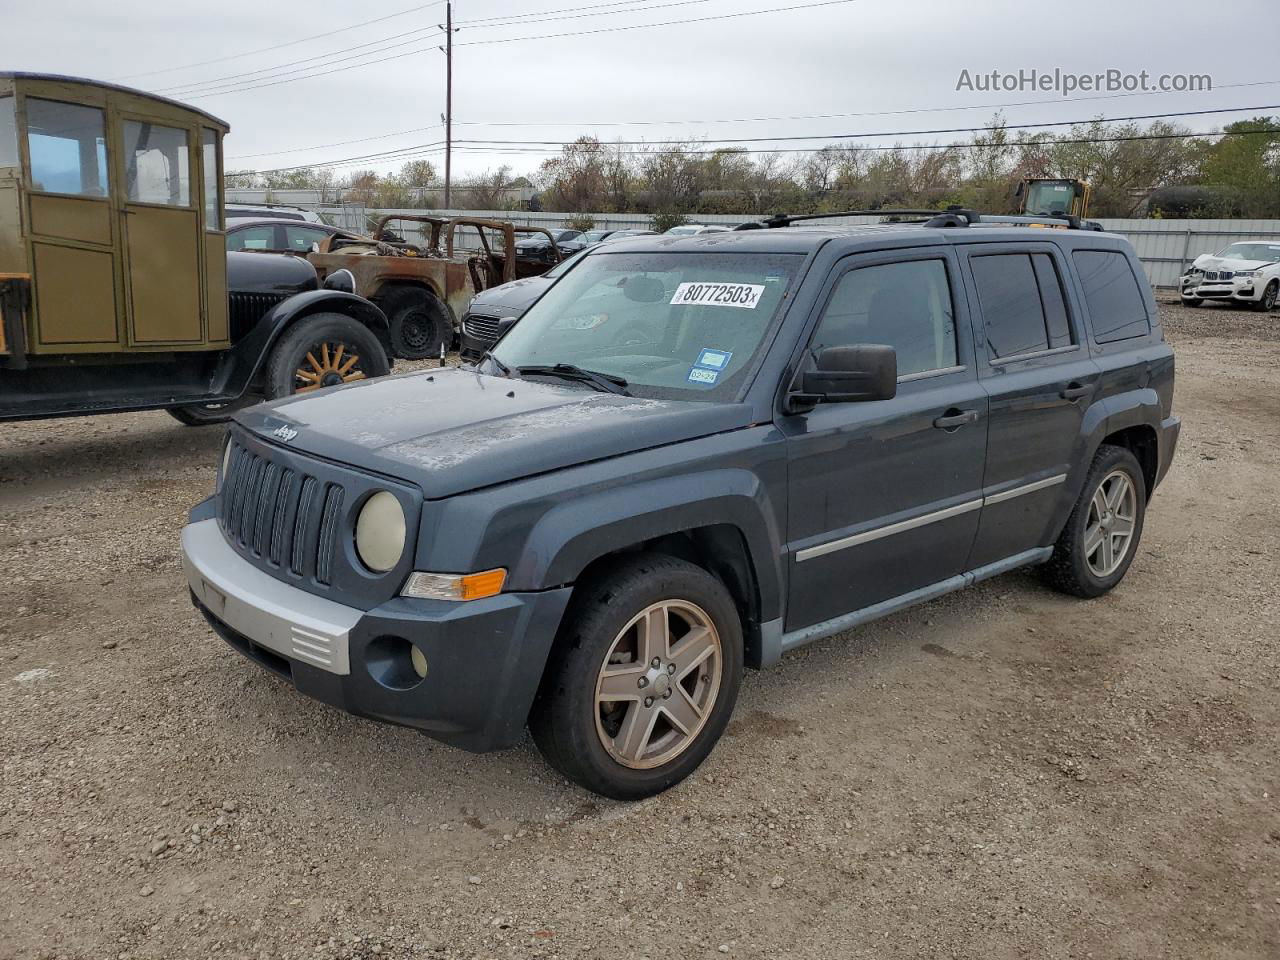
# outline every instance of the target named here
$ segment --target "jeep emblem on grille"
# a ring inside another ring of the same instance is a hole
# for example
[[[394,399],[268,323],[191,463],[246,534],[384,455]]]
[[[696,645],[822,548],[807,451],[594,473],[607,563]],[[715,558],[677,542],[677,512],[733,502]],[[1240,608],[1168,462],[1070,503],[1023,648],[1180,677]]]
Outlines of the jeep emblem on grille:
[[[273,431],[272,435],[286,442],[293,440],[298,434],[297,430],[286,425],[282,425]]]

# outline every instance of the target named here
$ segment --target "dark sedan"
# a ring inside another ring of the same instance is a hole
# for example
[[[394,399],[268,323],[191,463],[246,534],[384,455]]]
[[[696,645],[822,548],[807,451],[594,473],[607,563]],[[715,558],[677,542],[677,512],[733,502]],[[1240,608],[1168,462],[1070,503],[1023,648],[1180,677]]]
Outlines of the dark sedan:
[[[584,257],[587,250],[572,255],[543,274],[516,280],[490,288],[479,293],[466,310],[461,318],[460,355],[465,360],[478,360],[498,339],[500,321],[505,318],[518,318],[548,289]]]
[[[305,254],[311,252],[314,244],[319,243],[332,236],[355,237],[356,233],[323,224],[272,218],[228,218],[226,232],[226,247],[229,252],[251,250]]]

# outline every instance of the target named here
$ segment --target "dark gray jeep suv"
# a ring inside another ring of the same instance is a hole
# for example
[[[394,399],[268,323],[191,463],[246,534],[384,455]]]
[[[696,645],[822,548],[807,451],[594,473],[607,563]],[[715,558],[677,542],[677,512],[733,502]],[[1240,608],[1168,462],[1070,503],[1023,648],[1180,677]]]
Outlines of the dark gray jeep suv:
[[[193,602],[226,642],[307,694],[359,715],[410,726],[471,751],[511,746],[528,726],[549,763],[588,789],[617,798],[642,798],[682,780],[708,755],[729,720],[745,667],[766,667],[801,645],[1009,570],[1037,565],[1054,588],[1093,598],[1115,587],[1134,560],[1149,499],[1171,463],[1180,425],[1172,412],[1174,359],[1135,253],[1121,237],[1079,229],[1031,229],[956,211],[920,222],[864,227],[798,226],[786,217],[732,232],[601,245],[542,297],[475,368],[431,369],[242,410],[230,430],[214,496],[194,508],[181,538]]]

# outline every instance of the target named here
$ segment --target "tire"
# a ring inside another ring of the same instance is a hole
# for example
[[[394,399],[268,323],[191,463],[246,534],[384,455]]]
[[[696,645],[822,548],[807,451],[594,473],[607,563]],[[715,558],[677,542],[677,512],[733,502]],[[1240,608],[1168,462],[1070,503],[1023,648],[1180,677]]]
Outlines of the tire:
[[[382,297],[380,305],[389,320],[392,352],[396,357],[411,360],[429,359],[440,355],[441,347],[451,342],[453,330],[450,312],[432,292],[416,288],[401,288],[393,290]]]
[[[659,793],[684,779],[703,762],[723,733],[736,701],[743,670],[742,630],[737,609],[724,584],[703,569],[685,561],[657,554],[640,554],[623,562],[606,574],[579,585],[548,662],[528,723],[536,744],[551,766],[587,790],[618,800],[636,800]],[[644,635],[654,638],[646,653],[658,651],[659,663],[638,660]],[[614,699],[605,694],[605,669],[611,662]],[[661,623],[677,634],[669,649],[663,640]],[[691,736],[671,718],[680,716],[692,730]],[[627,730],[641,749],[629,750]],[[651,623],[659,629],[641,630]]]
[[[1048,583],[1061,592],[1084,598],[1093,598],[1109,592],[1123,579],[1137,551],[1144,523],[1146,504],[1145,479],[1136,457],[1126,448],[1104,444],[1098,450],[1091,465],[1080,496],[1042,572]],[[1117,477],[1128,483],[1128,492],[1112,504],[1109,496],[1119,489]],[[1128,539],[1120,542],[1126,523],[1128,527]],[[1100,494],[1107,502],[1106,507],[1096,499]]]
[[[1182,298],[1181,302],[1184,306],[1192,308],[1200,307],[1204,301],[1200,298]]]
[[[169,408],[165,411],[176,420],[184,425],[194,427],[221,424],[229,421],[236,411],[257,402],[255,398],[243,398],[239,400],[220,404],[193,404],[180,407]]]
[[[1280,280],[1273,280],[1268,284],[1259,300],[1252,304],[1253,309],[1264,313],[1269,312],[1276,307],[1277,299],[1280,294]]]
[[[299,319],[288,329],[272,349],[267,365],[265,391],[269,400],[364,379],[383,376],[390,372],[390,362],[383,346],[375,334],[357,320],[342,314],[318,313]]]

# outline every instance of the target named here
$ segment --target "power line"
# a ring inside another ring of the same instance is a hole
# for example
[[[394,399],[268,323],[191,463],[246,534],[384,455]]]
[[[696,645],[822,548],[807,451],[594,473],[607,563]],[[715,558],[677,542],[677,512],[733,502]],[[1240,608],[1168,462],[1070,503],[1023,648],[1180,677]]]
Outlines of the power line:
[[[765,9],[707,16],[682,20],[601,28],[552,34],[545,34],[464,42],[457,45],[464,46],[518,42],[530,40],[540,40],[618,32],[659,27],[700,23],[767,14],[848,4],[859,0],[818,0],[820,1]]]
[[[944,150],[949,149],[988,149],[993,146],[1046,146],[1063,144],[1122,142],[1153,140],[1202,138],[1221,136],[1241,136],[1259,133],[1280,132],[1276,130],[1204,132],[1194,133],[1139,134],[1114,137],[1057,139],[1047,142],[1035,140],[1007,141],[1002,144],[913,144],[904,148],[901,144],[848,147],[852,151],[876,152],[900,149]],[[392,150],[335,160],[255,171],[259,173],[277,173],[303,169],[401,160],[440,151],[442,140]],[[476,154],[507,155],[535,154],[544,155],[558,153],[561,145],[535,146],[514,141],[506,142],[495,141],[490,146],[469,142],[454,149]],[[784,148],[734,148],[735,152],[754,154],[779,153],[815,153],[817,148],[808,147]],[[680,155],[708,155],[722,152],[724,148],[700,149],[677,148],[664,148],[662,152]],[[618,150],[619,154],[633,156],[650,154],[655,145],[642,142],[633,142],[616,146],[644,146],[650,149]],[[977,133],[987,131],[986,127],[954,128],[933,133]],[[901,131],[866,135],[888,137],[918,135],[926,132]],[[1076,125],[1093,121],[1063,121],[1056,126]],[[1120,122],[1128,118],[1117,118],[1100,122]],[[601,148],[611,148],[616,145],[601,144]]]
[[[701,23],[768,14],[826,7],[857,2],[859,0],[818,0],[814,2],[680,20],[638,24],[550,34],[529,35],[459,43],[454,46],[466,46],[559,38]],[[183,94],[188,99],[197,100],[269,87],[332,74],[369,65],[361,63],[308,74],[303,76],[274,80],[270,82],[235,85],[233,89],[219,89],[202,91],[195,94]],[[379,63],[431,51],[434,47],[420,47],[382,58]],[[367,55],[375,54],[379,51],[369,51]]]
[[[412,35],[440,29],[437,25],[402,32],[338,50],[250,71],[199,81],[194,81],[156,90],[157,93],[182,96],[197,93],[211,93],[224,87],[241,86],[238,81],[249,82],[250,77],[259,80],[271,80],[307,70],[340,63],[418,43],[424,38],[416,36],[409,40],[401,40]],[[673,0],[671,2],[624,10],[607,10],[596,13],[583,13],[593,7],[576,8],[580,11],[564,16],[551,16],[533,20],[517,20],[510,18],[512,22],[480,23],[470,29],[489,29],[507,26],[633,13],[712,2],[712,0]],[[353,50],[377,46],[395,40],[403,41],[350,56],[337,56]],[[564,10],[536,12],[519,16],[534,16],[541,12],[560,13]],[[598,7],[614,7],[620,4],[616,2],[596,5]],[[314,66],[292,70],[288,68],[308,63]],[[640,0],[625,0],[626,3],[634,4]],[[504,20],[508,18],[484,18],[488,20]]]
[[[121,76],[113,80],[130,79],[161,74],[238,59],[319,39],[410,14],[426,9],[443,5],[444,0],[436,0],[436,2],[424,4],[391,14],[317,34],[258,49],[178,66]]]
[[[800,120],[837,119],[961,111],[984,109],[993,110],[1011,107],[1106,100],[1146,96],[1168,95],[1175,92],[1152,90],[1126,93],[982,104],[823,114],[667,120],[581,121],[455,121],[460,125],[495,127],[543,127],[556,126],[579,127],[695,125],[734,123],[779,122]],[[1263,86],[1280,84],[1280,79],[1264,81],[1218,84],[1213,90]]]
[[[1146,91],[1144,92],[985,104],[916,108],[831,114],[694,120],[665,120],[611,121],[596,123],[580,121],[550,122],[454,121],[455,125],[504,127],[547,126],[591,127],[596,126],[656,126],[661,125],[760,122],[777,122],[793,120],[834,119],[928,113],[942,113],[982,109],[994,110],[1009,107],[1106,100],[1142,96],[1167,95],[1167,91]],[[439,128],[437,124],[431,126],[329,143],[242,155],[228,161],[322,149],[402,136]],[[1241,88],[1280,84],[1275,80],[1219,84],[1215,89]]]
[[[990,127],[972,127],[968,128],[948,128],[833,134],[776,136],[740,138],[699,138],[700,142],[716,144],[728,144],[774,142],[789,142],[805,140],[825,140],[830,141],[850,139],[900,137],[982,132]],[[1085,124],[1094,122],[1109,123],[1164,119],[1179,117],[1280,109],[1280,104],[1209,109],[1108,118],[1095,118],[1080,120],[1017,124],[1018,129],[1034,129]],[[577,141],[531,140],[458,140],[460,144],[474,145],[567,146]],[[634,146],[657,146],[686,142],[681,140],[614,140],[609,145]]]

